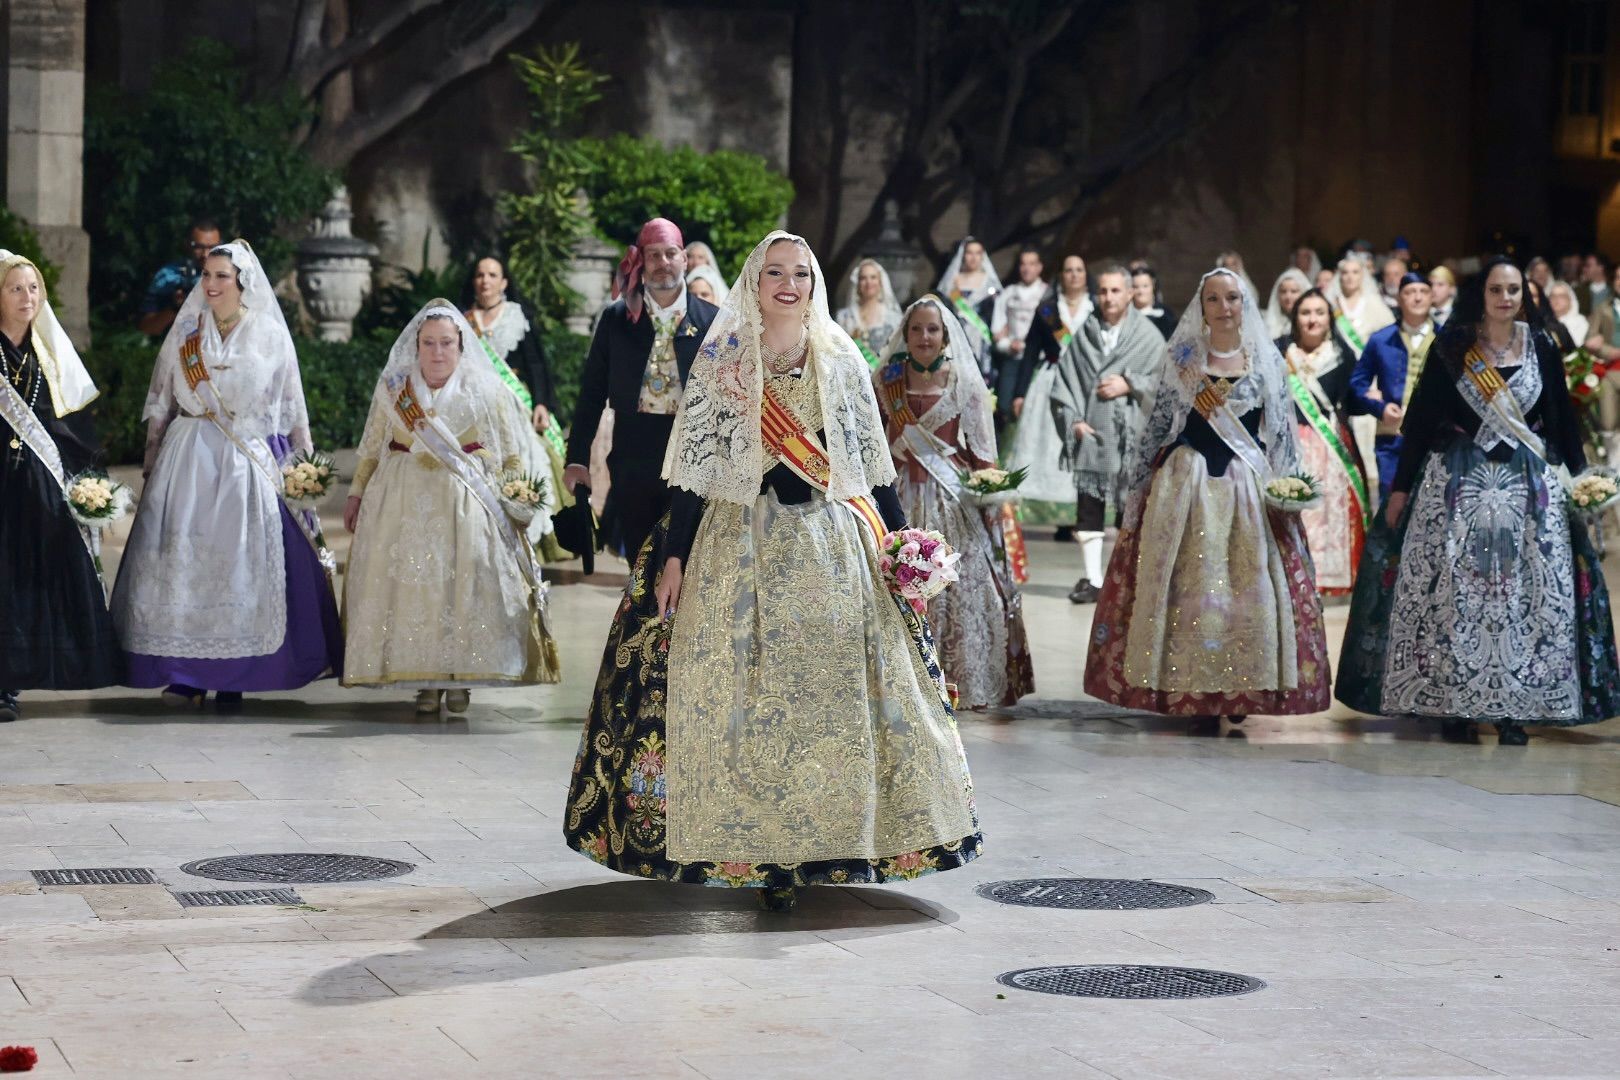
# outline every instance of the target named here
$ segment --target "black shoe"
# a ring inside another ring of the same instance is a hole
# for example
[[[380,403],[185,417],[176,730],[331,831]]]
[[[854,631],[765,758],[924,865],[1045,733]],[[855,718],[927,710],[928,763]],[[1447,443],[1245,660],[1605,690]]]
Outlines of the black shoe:
[[[239,711],[243,704],[243,692],[220,691],[215,694],[215,706],[218,711]]]
[[[1452,720],[1441,723],[1441,737],[1444,742],[1470,744],[1478,742],[1478,734],[1476,725],[1469,721],[1463,720]]]
[[[1241,714],[1237,715],[1229,715],[1224,718],[1232,725],[1241,725],[1246,719],[1246,714]]]
[[[0,691],[0,722],[13,722],[20,719],[21,712],[16,691]]]
[[[1074,604],[1096,603],[1099,593],[1097,586],[1091,583],[1088,578],[1082,576],[1068,595],[1069,601]]]
[[[1514,723],[1500,722],[1496,724],[1498,735],[1498,744],[1506,746],[1526,746],[1530,738],[1522,726]]]
[[[756,895],[757,902],[762,910],[779,913],[787,913],[792,911],[796,905],[797,895],[797,889],[791,886],[783,888],[764,888],[757,890]]]
[[[1056,529],[1053,539],[1058,542],[1065,543],[1074,541],[1075,528],[1072,526],[1061,526]]]

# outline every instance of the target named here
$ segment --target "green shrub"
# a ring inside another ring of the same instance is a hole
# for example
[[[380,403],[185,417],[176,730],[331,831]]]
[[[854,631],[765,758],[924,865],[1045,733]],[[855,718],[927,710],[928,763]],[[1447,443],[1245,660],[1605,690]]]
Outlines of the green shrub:
[[[396,329],[375,331],[346,342],[332,342],[301,338],[295,340],[314,446],[322,452],[356,447],[361,438],[378,378],[397,335]]]
[[[553,377],[559,411],[565,422],[571,419],[577,404],[584,361],[591,341],[590,336],[573,333],[560,325],[542,330],[542,342]]]
[[[336,179],[294,146],[295,133],[313,117],[310,107],[291,93],[262,100],[249,100],[239,60],[220,42],[195,38],[175,58],[158,65],[150,91],[132,100],[118,87],[96,87],[88,98],[85,125],[85,189],[95,196],[86,200],[86,225],[93,242],[92,304],[122,317],[133,312],[154,272],[162,265],[186,254],[181,248],[190,219],[205,215],[217,218],[227,240],[235,234],[249,239],[273,280],[289,268],[298,226],[319,209],[332,190]]]
[[[54,307],[60,312],[60,304],[54,296],[59,277],[60,270],[44,256],[36,231],[26,220],[10,211],[7,207],[0,205],[0,247],[27,258],[37,266],[43,279],[47,297],[51,299]]]
[[[597,230],[604,239],[621,244],[632,242],[643,223],[654,216],[666,216],[681,225],[686,241],[706,241],[715,252],[722,273],[728,280],[738,273],[750,250],[770,231],[778,227],[795,194],[790,180],[771,170],[762,156],[726,149],[705,154],[684,146],[669,150],[654,141],[621,134],[606,140],[581,140],[581,145],[592,166],[587,189]]]
[[[471,275],[470,263],[453,259],[441,269],[435,270],[427,265],[428,241],[424,238],[422,270],[397,267],[393,282],[372,290],[353,324],[356,337],[386,331],[391,342],[411,319],[433,299],[445,299],[460,308],[463,302],[463,294]]]
[[[586,109],[601,97],[600,85],[608,79],[581,62],[577,43],[552,49],[542,48],[533,56],[512,56],[530,101],[529,124],[516,135],[509,149],[524,162],[528,191],[503,193],[497,206],[507,223],[504,238],[508,254],[508,277],[531,302],[544,325],[555,326],[568,316],[581,299],[568,280],[571,256],[589,230],[589,219],[576,198],[592,167],[575,132]]]
[[[380,331],[345,343],[295,338],[314,446],[323,451],[355,447],[361,436],[375,385],[396,335]],[[95,328],[93,349],[83,357],[102,394],[94,405],[98,429],[110,464],[138,464],[143,460],[147,425],[142,415],[159,344],[139,332],[100,325]]]
[[[109,464],[139,464],[143,461],[147,423],[142,417],[154,363],[158,353],[158,344],[138,331],[96,322],[92,328],[93,347],[82,357],[101,394],[92,407]]]

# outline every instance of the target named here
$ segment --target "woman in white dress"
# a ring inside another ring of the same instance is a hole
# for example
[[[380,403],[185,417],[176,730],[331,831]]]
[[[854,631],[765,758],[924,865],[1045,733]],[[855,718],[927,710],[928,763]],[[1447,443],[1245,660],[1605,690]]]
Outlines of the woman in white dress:
[[[1268,333],[1275,339],[1290,334],[1294,306],[1302,295],[1313,287],[1311,280],[1300,268],[1290,266],[1281,273],[1274,283],[1264,314]]]
[[[901,311],[886,270],[875,259],[864,258],[850,271],[843,305],[834,316],[841,328],[850,336],[875,371],[879,363],[879,355],[900,322]]]
[[[478,363],[473,329],[449,301],[432,300],[405,327],[378,382],[359,449],[359,461],[345,508],[345,525],[354,533],[344,600],[349,652],[343,685],[416,687],[418,712],[437,712],[442,694],[449,712],[465,712],[472,688],[556,682],[560,676],[556,647],[545,624],[545,589],[531,548],[503,498],[504,476],[520,468],[529,425],[514,399],[487,364]]]
[[[297,452],[313,449],[295,349],[272,286],[247,242],[239,239],[213,249],[160,349],[144,411],[148,426],[144,487],[110,605],[127,661],[127,685],[166,688],[165,701],[200,706],[210,690],[223,707],[239,703],[243,692],[295,689],[342,668],[342,640],[330,581],[331,555],[318,547],[319,526],[310,512],[293,513],[284,503],[280,468]]]
[[[962,708],[975,709],[1011,705],[1035,688],[1019,593],[1009,561],[1001,513],[979,507],[964,490],[959,474],[996,466],[998,455],[989,392],[967,346],[965,334],[942,300],[929,294],[911,305],[884,349],[874,381],[897,471],[899,500],[912,527],[939,531],[961,555],[958,582],[929,603],[927,615],[947,682],[954,685]]]

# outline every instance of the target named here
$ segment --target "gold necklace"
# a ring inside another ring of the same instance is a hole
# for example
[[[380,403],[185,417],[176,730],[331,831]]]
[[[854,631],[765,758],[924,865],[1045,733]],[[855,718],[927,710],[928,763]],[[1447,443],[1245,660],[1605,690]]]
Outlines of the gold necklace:
[[[241,320],[245,312],[243,308],[239,306],[235,313],[228,317],[215,316],[217,326],[222,336],[232,330]]]
[[[762,359],[766,366],[773,374],[782,375],[788,374],[800,365],[807,345],[808,327],[805,327],[796,343],[786,350],[779,352],[766,345],[762,335],[760,343]]]

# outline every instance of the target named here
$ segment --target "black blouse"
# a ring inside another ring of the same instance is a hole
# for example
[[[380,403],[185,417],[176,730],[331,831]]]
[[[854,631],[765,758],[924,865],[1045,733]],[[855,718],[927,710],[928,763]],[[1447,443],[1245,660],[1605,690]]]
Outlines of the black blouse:
[[[1333,348],[1339,353],[1339,364],[1318,377],[1318,381],[1337,415],[1346,417],[1352,395],[1350,381],[1355,365],[1355,357],[1349,353],[1348,347],[1338,340],[1336,334],[1332,340]],[[1286,360],[1288,348],[1292,342],[1291,334],[1286,334],[1276,339],[1275,344],[1279,352]],[[1296,403],[1294,408],[1296,423],[1308,422]]]
[[[1236,455],[1229,445],[1199,412],[1195,409],[1190,411],[1185,425],[1179,437],[1161,450],[1155,463],[1155,468],[1159,467],[1174,449],[1180,446],[1190,447],[1205,459],[1208,474],[1213,477],[1224,476]],[[1260,435],[1260,428],[1264,413],[1263,405],[1258,405],[1238,417],[1239,422],[1247,429],[1264,451],[1265,447]],[[1229,383],[1237,381],[1234,377],[1215,380]]]
[[[1400,457],[1392,490],[1408,493],[1427,454],[1441,452],[1457,440],[1473,440],[1481,425],[1480,417],[1463,397],[1456,384],[1464,369],[1460,354],[1472,345],[1466,338],[1445,336],[1432,347],[1402,425],[1403,438]],[[1562,360],[1553,342],[1541,330],[1532,330],[1532,340],[1543,383],[1541,396],[1525,413],[1526,422],[1546,443],[1549,464],[1565,464],[1575,474],[1586,466],[1578,425],[1569,396]],[[1484,453],[1488,459],[1504,463],[1512,457],[1515,446],[1504,441]],[[1499,374],[1506,380],[1519,368],[1515,366],[1499,368]]]
[[[86,408],[60,418],[55,415],[54,404],[48,385],[40,385],[33,403],[33,411],[56,445],[66,475],[70,477],[84,470],[101,466],[101,446],[90,410]],[[32,396],[35,378],[40,378],[37,356],[30,336],[19,346],[12,343],[7,336],[0,332],[0,350],[4,356],[7,373],[17,372],[14,388],[20,396],[26,388]],[[4,419],[0,417],[0,451],[15,434]]]

